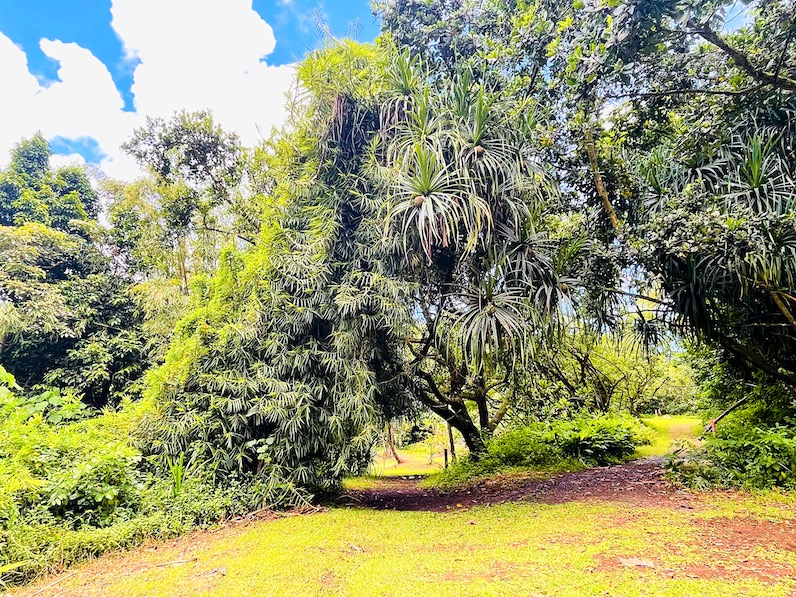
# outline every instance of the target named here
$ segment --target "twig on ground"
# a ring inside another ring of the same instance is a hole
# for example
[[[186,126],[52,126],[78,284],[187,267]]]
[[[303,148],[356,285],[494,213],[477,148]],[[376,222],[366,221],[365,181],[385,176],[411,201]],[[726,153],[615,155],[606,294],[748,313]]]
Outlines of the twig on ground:
[[[197,557],[191,558],[150,565],[131,571],[127,572],[119,573],[119,576],[127,576],[141,573],[154,568],[160,568],[169,566],[176,565],[184,564],[198,561]]]
[[[194,562],[198,561],[197,556],[192,558],[186,559],[157,564],[152,567],[164,567]]]
[[[66,580],[78,573],[76,571],[61,577],[49,584],[33,593],[30,597],[35,597],[43,593],[49,589]]]

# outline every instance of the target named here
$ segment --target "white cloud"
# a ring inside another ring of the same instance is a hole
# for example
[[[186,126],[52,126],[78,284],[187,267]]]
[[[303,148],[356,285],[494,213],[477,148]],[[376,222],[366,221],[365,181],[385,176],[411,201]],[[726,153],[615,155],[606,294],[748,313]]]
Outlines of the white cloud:
[[[0,162],[6,164],[10,148],[23,137],[29,137],[39,130],[47,138],[62,137],[68,139],[93,138],[107,157],[106,161],[110,167],[108,174],[131,179],[138,174],[138,167],[124,156],[119,155],[119,147],[140,120],[135,114],[123,112],[123,102],[106,66],[87,50],[73,43],[44,39],[39,43],[43,53],[58,62],[58,80],[44,87],[29,71],[25,53],[0,32],[0,63],[3,69],[1,76],[8,85],[0,96],[0,113],[4,115],[4,122],[0,130]]]
[[[87,163],[84,157],[80,154],[72,153],[74,154],[62,155],[64,154],[53,155],[50,160],[50,166],[56,169],[68,166],[85,166]]]
[[[28,70],[27,58],[23,51],[18,47],[7,37],[0,32],[0,80],[4,81],[4,88],[0,96],[0,113],[3,119],[3,123],[0,127],[0,162],[4,164],[7,160],[7,152],[21,137],[29,135],[36,130],[35,125],[32,131],[30,119],[31,103],[41,89],[37,80]]]
[[[94,138],[105,155],[100,166],[110,176],[129,180],[140,173],[137,167],[118,147],[147,116],[168,117],[177,110],[211,109],[217,120],[226,130],[237,132],[245,144],[253,145],[274,126],[281,126],[285,117],[284,94],[294,82],[294,72],[291,66],[271,67],[263,61],[276,47],[272,29],[251,7],[251,0],[114,0],[112,4],[112,26],[119,37],[129,59],[139,61],[134,72],[133,95],[135,112],[125,112],[123,100],[106,66],[89,51],[75,44],[46,39],[41,41],[42,52],[59,63],[59,80],[45,87],[29,72],[25,53],[0,32],[0,73],[5,89],[0,95],[0,109],[6,121],[0,129],[0,162],[6,162],[8,151],[18,140],[40,130],[49,139],[59,136],[69,139]]]
[[[284,94],[293,82],[293,69],[287,66],[271,67],[262,61],[274,50],[276,41],[271,27],[252,9],[250,0],[114,0],[111,11],[113,16],[112,25],[121,39],[129,58],[141,60],[134,73],[133,93],[136,110],[147,115],[167,117],[177,110],[195,110],[211,108],[221,126],[239,133],[246,144],[253,144],[259,140],[258,126],[267,133],[272,125],[280,125],[284,119]]]

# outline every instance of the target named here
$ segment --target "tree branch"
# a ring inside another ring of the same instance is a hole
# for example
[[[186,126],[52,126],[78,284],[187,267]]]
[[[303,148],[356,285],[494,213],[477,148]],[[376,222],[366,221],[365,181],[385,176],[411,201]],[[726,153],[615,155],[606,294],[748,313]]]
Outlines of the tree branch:
[[[586,145],[586,149],[594,179],[597,192],[601,200],[613,228],[617,235],[621,236],[621,231],[619,221],[603,182],[599,167],[595,146],[593,139],[591,128],[587,125],[584,130]]]
[[[430,391],[441,405],[451,404],[451,402],[439,389],[434,380],[432,375],[422,370],[418,370],[417,375],[426,382]]]
[[[601,290],[617,294],[647,301],[663,306],[672,307],[673,305],[672,303],[647,295],[629,292],[614,288],[602,288]]]
[[[740,357],[747,362],[755,366],[761,371],[782,382],[792,387],[796,387],[796,375],[782,371],[774,364],[761,355],[755,353],[744,347],[738,342],[726,335],[717,332],[716,336],[721,346]]]
[[[508,383],[510,377],[510,373],[508,371],[504,377],[504,378],[484,387],[484,392],[487,393],[501,385],[504,385]]]
[[[783,48],[778,61],[774,75],[775,77],[779,77],[787,52],[788,47],[792,39],[794,33],[794,29],[792,27],[788,32],[784,43]]]
[[[761,89],[767,85],[764,82],[741,90],[725,90],[703,89],[691,89],[687,88],[667,90],[654,92],[637,92],[606,96],[608,99],[641,98],[663,97],[679,95],[706,95],[737,96],[744,95]]]
[[[221,234],[234,236],[239,239],[253,246],[256,244],[253,240],[246,237],[238,233],[220,229],[215,228],[207,225],[202,225],[207,231],[219,233]]]
[[[715,426],[724,418],[732,412],[747,402],[751,398],[752,394],[747,394],[724,411],[716,418],[710,421],[703,431],[702,436],[704,436],[707,432],[711,431],[715,433]]]
[[[511,391],[505,394],[498,409],[490,420],[488,426],[491,431],[495,430],[507,413],[515,391],[515,386],[511,386]]]
[[[764,71],[754,66],[746,55],[736,48],[732,46],[716,32],[706,25],[699,26],[695,21],[691,20],[687,23],[691,33],[698,35],[708,42],[722,50],[737,66],[752,78],[765,84],[791,91],[796,91],[796,80],[788,77],[780,76],[778,71],[773,73]]]

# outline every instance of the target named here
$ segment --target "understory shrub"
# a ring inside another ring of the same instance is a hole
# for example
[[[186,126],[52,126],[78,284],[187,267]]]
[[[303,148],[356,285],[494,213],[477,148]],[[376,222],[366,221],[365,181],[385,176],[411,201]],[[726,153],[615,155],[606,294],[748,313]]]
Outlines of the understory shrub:
[[[675,451],[666,463],[668,474],[673,480],[697,489],[705,489],[712,486],[725,487],[763,488],[780,487],[796,490],[796,429],[779,425],[770,428],[756,426],[746,427],[740,424],[722,426],[714,435],[709,435],[701,448],[691,444],[685,444]]]
[[[750,403],[734,412],[717,425],[714,432],[705,433],[703,445],[684,444],[675,451],[666,463],[668,474],[673,480],[700,490],[712,486],[757,489],[777,487],[796,489],[796,400],[781,387],[759,384],[752,391]]]
[[[437,486],[455,485],[470,479],[513,468],[544,470],[574,469],[586,466],[598,466],[625,461],[631,458],[637,446],[650,443],[650,431],[636,419],[629,416],[609,415],[580,415],[571,419],[532,423],[507,430],[487,442],[487,453],[476,459],[465,457],[430,481]]]
[[[74,526],[86,525],[103,527],[114,522],[117,509],[134,507],[143,479],[140,471],[141,453],[126,443],[135,414],[133,408],[123,412],[110,412],[90,418],[80,410],[78,397],[64,396],[52,391],[29,399],[4,385],[0,397],[0,521],[5,525],[13,524],[28,511],[43,509]]]
[[[10,375],[0,366],[0,572],[0,586],[17,584],[98,554],[135,545],[147,537],[166,538],[266,506],[287,507],[304,503],[311,497],[278,476],[230,475],[221,482],[207,470],[182,467],[178,475],[161,461],[144,458],[139,450],[130,445],[130,436],[147,406],[130,403],[118,412],[97,413],[84,408],[76,397],[51,391],[31,397],[23,395]]]

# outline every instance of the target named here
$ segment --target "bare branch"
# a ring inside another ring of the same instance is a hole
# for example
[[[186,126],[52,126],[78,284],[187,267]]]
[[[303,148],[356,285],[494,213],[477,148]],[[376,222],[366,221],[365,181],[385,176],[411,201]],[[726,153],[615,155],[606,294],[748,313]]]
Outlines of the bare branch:
[[[614,230],[620,238],[622,235],[619,220],[605,188],[600,170],[591,128],[587,126],[584,131],[586,148],[590,165],[594,178],[596,190],[602,202]]]
[[[711,29],[708,25],[698,25],[695,21],[691,20],[688,24],[691,33],[698,35],[708,42],[722,50],[742,70],[754,79],[764,84],[773,86],[790,91],[796,91],[796,80],[780,75],[778,71],[773,73],[764,71],[754,66],[746,55],[736,48],[732,46],[716,32]]]
[[[732,96],[739,96],[748,94],[759,90],[765,87],[766,83],[763,83],[739,90],[698,89],[685,88],[659,91],[655,92],[634,92],[607,96],[608,99],[626,99],[664,97],[680,95],[709,95]]]

